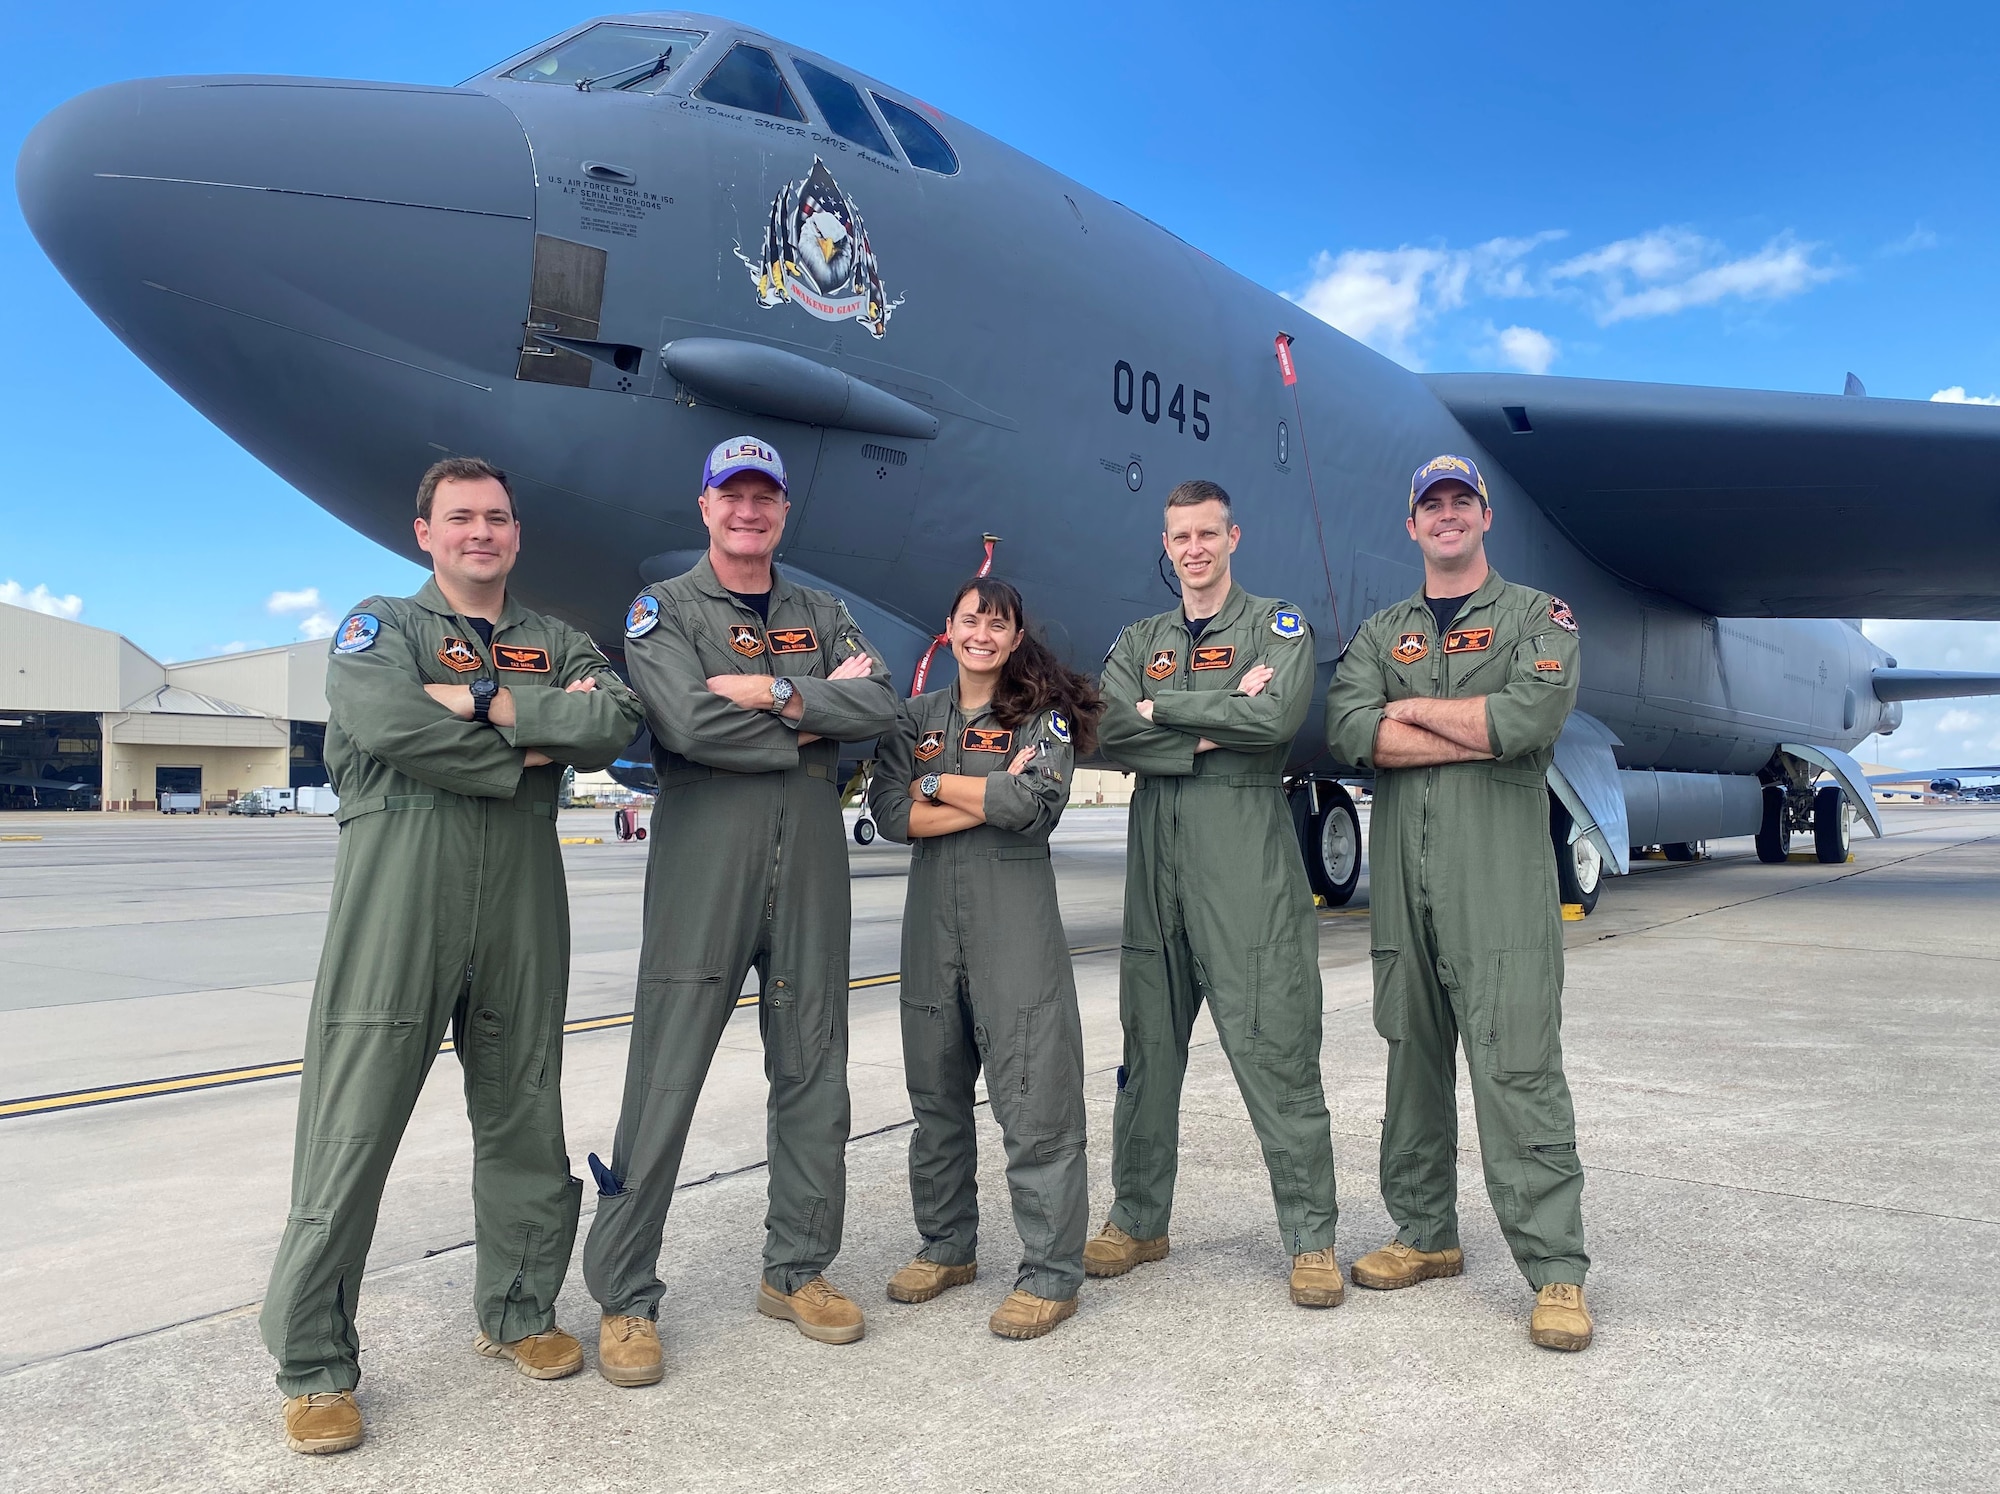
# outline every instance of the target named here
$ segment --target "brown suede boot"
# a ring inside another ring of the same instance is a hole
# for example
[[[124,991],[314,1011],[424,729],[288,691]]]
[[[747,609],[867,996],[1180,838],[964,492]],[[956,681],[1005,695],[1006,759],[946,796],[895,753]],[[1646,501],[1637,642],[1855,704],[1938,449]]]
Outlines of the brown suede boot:
[[[364,1428],[354,1391],[344,1390],[335,1392],[319,1392],[286,1398],[284,1406],[284,1423],[288,1448],[296,1452],[311,1454],[339,1453],[357,1447],[364,1439]]]
[[[555,1380],[574,1374],[583,1366],[581,1343],[558,1326],[547,1331],[506,1343],[495,1341],[481,1331],[474,1340],[475,1351],[487,1357],[512,1359],[518,1371],[525,1376],[537,1380]]]
[[[615,1386],[632,1387],[655,1384],[663,1377],[663,1355],[656,1324],[644,1316],[602,1314],[600,1327],[599,1366],[601,1376]]]
[[[760,1280],[757,1296],[757,1310],[765,1316],[793,1323],[804,1336],[822,1343],[845,1344],[860,1340],[865,1334],[865,1319],[859,1306],[833,1286],[823,1276],[816,1276],[789,1295],[781,1293]]]
[[[1138,1265],[1163,1259],[1169,1252],[1169,1237],[1165,1235],[1149,1240],[1137,1240],[1108,1220],[1097,1235],[1087,1242],[1083,1256],[1084,1268],[1088,1276],[1103,1278],[1124,1275]]]
[[[1540,1288],[1530,1322],[1530,1339],[1535,1345],[1563,1351],[1580,1351],[1590,1346],[1593,1334],[1593,1322],[1585,1304],[1583,1288],[1578,1284],[1552,1283]]]
[[[1387,1246],[1364,1255],[1353,1263],[1350,1274],[1355,1285],[1374,1290],[1392,1290],[1413,1286],[1425,1280],[1457,1276],[1463,1270],[1463,1252],[1455,1247],[1433,1252],[1418,1251],[1398,1240],[1392,1240]]]
[[[1042,1298],[1017,1288],[1011,1292],[989,1319],[989,1328],[996,1335],[1011,1339],[1023,1340],[1041,1337],[1051,1332],[1062,1322],[1075,1315],[1078,1306],[1075,1298],[1060,1301]]]
[[[1332,1247],[1306,1252],[1295,1257],[1290,1280],[1290,1298],[1294,1304],[1306,1307],[1325,1308],[1339,1305],[1344,1299],[1344,1287],[1340,1269]]]
[[[919,1257],[897,1271],[887,1283],[887,1295],[891,1300],[913,1304],[932,1300],[950,1288],[970,1283],[975,1280],[977,1272],[976,1261],[961,1265],[945,1265]]]

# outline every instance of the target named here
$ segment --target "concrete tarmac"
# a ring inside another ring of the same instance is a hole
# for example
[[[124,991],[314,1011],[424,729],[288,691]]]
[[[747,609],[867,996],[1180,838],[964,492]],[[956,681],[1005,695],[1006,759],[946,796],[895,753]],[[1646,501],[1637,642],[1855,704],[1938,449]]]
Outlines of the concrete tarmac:
[[[1989,1487],[2000,1458],[2000,1168],[2000,812],[1894,808],[1848,866],[1760,866],[1743,841],[1696,865],[1641,864],[1568,937],[1565,1057],[1577,1103],[1598,1343],[1574,1357],[1527,1345],[1528,1292],[1485,1204],[1469,1098],[1461,1123],[1466,1275],[1313,1313],[1290,1306],[1262,1160],[1206,1017],[1190,1062],[1173,1254],[1118,1281],[1086,1283],[1079,1316],[1046,1340],[1009,1344],[984,1330],[1017,1258],[994,1127],[982,1134],[986,1234],[980,1282],[917,1308],[888,1303],[881,1283],[914,1249],[894,983],[854,992],[848,1240],[830,1275],[868,1309],[868,1338],[831,1349],[754,1314],[764,1190],[761,1057],[751,1010],[732,1022],[703,1098],[663,1256],[665,1383],[621,1392],[593,1374],[540,1385],[470,1351],[468,1139],[454,1061],[439,1061],[392,1178],[360,1313],[369,1442],[354,1454],[311,1460],[285,1452],[254,1309],[284,1215],[297,1080],[291,1077],[0,1120],[0,1488],[449,1490],[519,1483],[576,1489],[1238,1487],[1251,1488],[1876,1489]],[[44,840],[0,843],[0,1102],[297,1057],[322,926],[335,837],[328,823],[18,815],[0,827]],[[1370,1022],[1366,918],[1350,908],[1322,920],[1326,1076],[1342,1185],[1344,1262],[1391,1233],[1374,1186],[1384,1050]],[[1073,810],[1057,839],[1056,869],[1077,969],[1089,1074],[1093,1213],[1107,1209],[1123,812]],[[643,851],[609,840],[607,814],[565,816],[565,835],[608,837],[567,851],[577,935],[571,1018],[629,1011]],[[627,1030],[611,1026],[567,1040],[565,1097],[573,1158],[609,1145]],[[855,976],[894,972],[905,852],[855,849]],[[594,1356],[595,1312],[575,1272],[560,1311]]]

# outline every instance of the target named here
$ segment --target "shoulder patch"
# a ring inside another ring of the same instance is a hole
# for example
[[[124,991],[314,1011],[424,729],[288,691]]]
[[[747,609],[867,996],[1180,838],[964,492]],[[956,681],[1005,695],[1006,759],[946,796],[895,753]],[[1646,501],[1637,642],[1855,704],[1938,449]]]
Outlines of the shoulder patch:
[[[1281,608],[1275,613],[1271,626],[1272,632],[1281,638],[1296,639],[1304,635],[1305,627],[1302,617],[1297,611],[1289,608]]]
[[[1549,616],[1551,622],[1573,634],[1578,631],[1576,622],[1569,606],[1559,598],[1551,597]]]
[[[380,620],[373,613],[357,612],[349,616],[338,631],[334,645],[334,653],[351,654],[365,651],[374,645],[380,630]]]
[[[628,639],[636,639],[645,636],[659,623],[660,605],[657,598],[649,594],[642,594],[632,602],[627,614],[625,632]]]
[[[1125,626],[1118,631],[1104,655],[1104,662],[1108,665],[1112,656],[1128,630]]]
[[[1049,731],[1060,742],[1067,744],[1071,742],[1071,730],[1066,717],[1061,711],[1053,710],[1049,713]]]

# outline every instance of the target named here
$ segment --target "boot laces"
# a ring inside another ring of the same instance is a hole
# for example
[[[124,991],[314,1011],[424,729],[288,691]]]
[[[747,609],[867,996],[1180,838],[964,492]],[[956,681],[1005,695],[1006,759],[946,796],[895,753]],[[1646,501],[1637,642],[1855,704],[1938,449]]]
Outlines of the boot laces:
[[[650,1325],[649,1320],[635,1315],[626,1315],[615,1319],[612,1326],[614,1337],[622,1343],[642,1335],[646,1327]]]
[[[1581,1289],[1571,1283],[1551,1283],[1541,1290],[1550,1305],[1573,1308],[1581,1305]]]
[[[833,1300],[840,1300],[841,1294],[822,1276],[816,1276],[799,1288],[793,1295],[800,1298],[809,1300],[813,1305],[822,1306]]]
[[[344,1403],[346,1399],[351,1393],[346,1391],[308,1393],[305,1398],[306,1408],[316,1408]]]
[[[1333,1251],[1330,1247],[1306,1252],[1297,1257],[1297,1264],[1305,1266],[1324,1266],[1334,1264]]]

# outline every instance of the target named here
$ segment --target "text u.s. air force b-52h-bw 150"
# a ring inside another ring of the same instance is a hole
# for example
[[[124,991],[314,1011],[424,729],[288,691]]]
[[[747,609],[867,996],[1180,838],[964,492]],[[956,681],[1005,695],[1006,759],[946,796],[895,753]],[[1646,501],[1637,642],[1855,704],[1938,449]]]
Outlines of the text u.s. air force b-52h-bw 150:
[[[1942,493],[1979,534],[2000,521],[2000,409],[1492,374],[1418,376],[1369,351],[1146,220],[891,86],[731,21],[681,13],[589,21],[454,88],[243,76],[157,79],[104,87],[59,107],[30,136],[18,165],[18,191],[32,231],[79,294],[167,382],[270,467],[361,533],[408,553],[408,493],[439,453],[479,453],[507,467],[533,539],[514,578],[522,599],[615,643],[632,592],[689,566],[703,540],[688,488],[708,447],[747,426],[781,449],[796,478],[783,564],[841,595],[905,679],[987,530],[1005,533],[1004,567],[1069,656],[1095,660],[1127,620],[1168,604],[1157,543],[1166,488],[1195,474],[1222,482],[1246,526],[1239,573],[1261,593],[1290,598],[1313,626],[1322,678],[1360,621],[1422,581],[1402,528],[1409,471],[1439,450],[1475,455],[1505,516],[1489,545],[1501,573],[1566,599],[1582,632],[1581,694],[1549,777],[1567,895],[1585,903],[1632,847],[1755,832],[1770,859],[1808,828],[1826,859],[1844,858],[1850,817],[1875,815],[1848,748],[1899,721],[1901,700],[1992,692],[2000,680],[1899,670],[1847,617],[2000,618],[2000,554],[1907,518]],[[1359,872],[1357,825],[1314,714],[1290,762],[1307,861],[1319,891],[1344,899]]]

